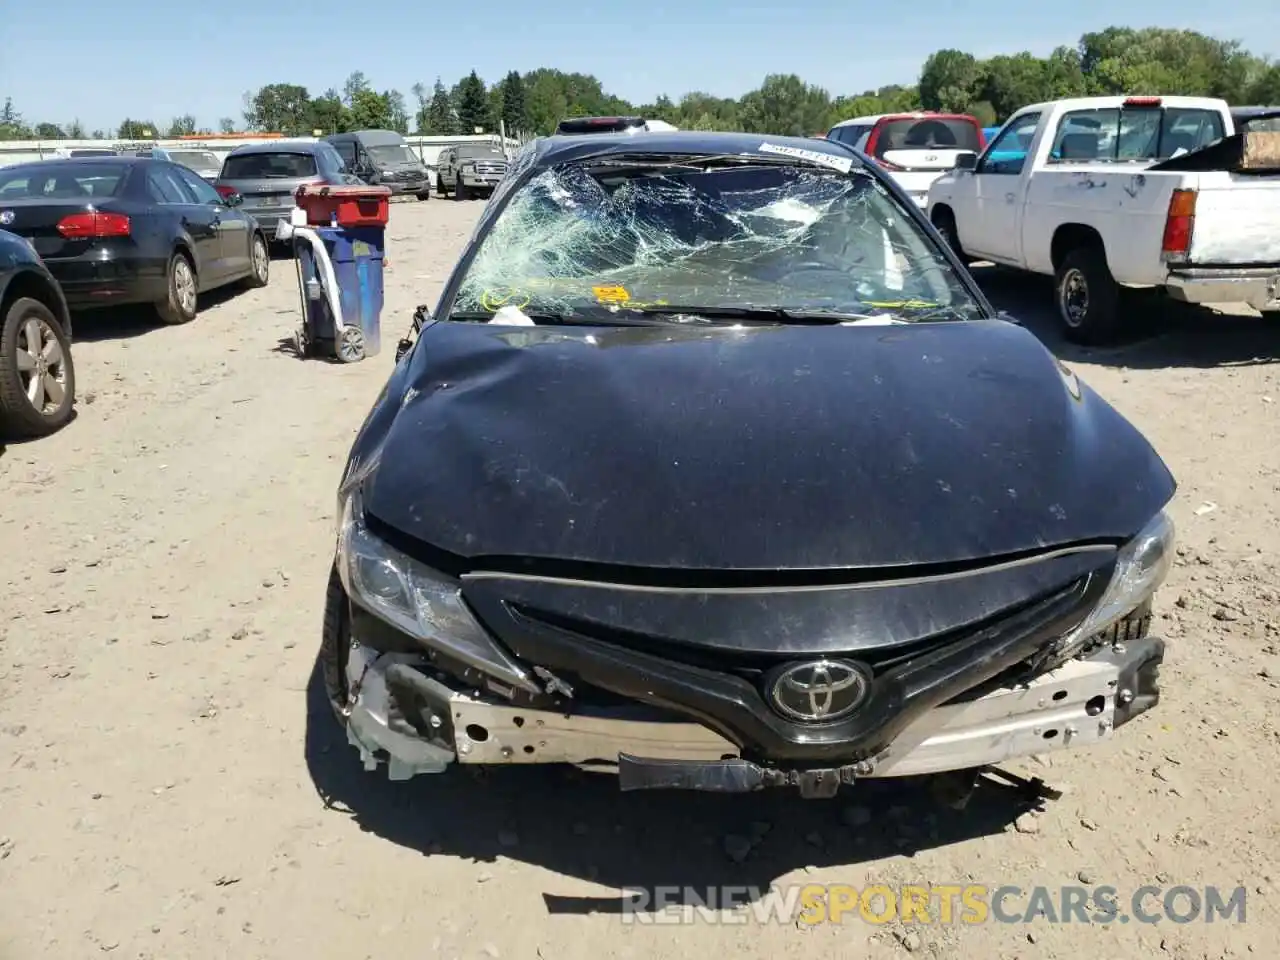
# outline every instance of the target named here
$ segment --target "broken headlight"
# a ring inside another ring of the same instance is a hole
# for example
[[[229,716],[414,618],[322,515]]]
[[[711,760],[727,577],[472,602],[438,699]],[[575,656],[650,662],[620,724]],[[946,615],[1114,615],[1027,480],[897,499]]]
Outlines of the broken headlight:
[[[491,640],[463,601],[458,583],[396,550],[367,530],[359,486],[352,486],[341,505],[336,565],[348,597],[355,603],[414,638],[489,675],[534,693],[540,689],[520,666]]]
[[[1073,656],[1092,639],[1124,618],[1151,597],[1167,575],[1174,556],[1175,532],[1173,520],[1162,510],[1131,540],[1120,549],[1110,581],[1103,595],[1086,619],[1065,638],[1059,652],[1064,657]]]

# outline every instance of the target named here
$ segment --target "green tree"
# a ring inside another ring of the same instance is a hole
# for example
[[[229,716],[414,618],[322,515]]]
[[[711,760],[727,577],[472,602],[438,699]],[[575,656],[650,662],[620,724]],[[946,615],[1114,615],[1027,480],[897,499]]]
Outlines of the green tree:
[[[501,96],[501,116],[508,135],[513,135],[528,130],[529,123],[524,82],[518,71],[510,71],[500,84]]]
[[[414,132],[421,134],[427,131],[427,110],[429,102],[426,86],[419,81],[412,86],[411,91],[415,99],[416,107],[414,115]]]
[[[831,109],[831,101],[827,92],[821,88],[804,83],[799,76],[775,74],[766,77],[760,88],[745,95],[741,100],[740,117],[743,129],[749,132],[778,135],[811,136],[819,130],[826,131]]]
[[[67,138],[65,132],[56,124],[46,122],[36,123],[33,132],[35,138],[42,140],[55,140]]]
[[[389,109],[389,128],[403,134],[409,133],[410,127],[410,117],[404,96],[398,90],[391,90],[384,93]]]
[[[461,133],[469,135],[478,131],[487,132],[491,130],[493,125],[485,85],[474,70],[459,83],[456,108]]]
[[[233,117],[224,117],[219,120],[219,133],[228,134],[236,132],[237,124]]]
[[[67,138],[74,140],[85,139],[87,135],[84,127],[79,119],[75,119],[65,128]]]
[[[360,71],[355,71],[348,75],[343,88],[343,102],[350,107],[358,94],[371,89],[368,81],[364,73]]]
[[[127,117],[119,126],[116,136],[122,140],[148,140],[158,138],[160,130],[153,122],[144,120],[135,120]]]
[[[426,111],[426,122],[422,128],[430,135],[442,136],[457,133],[457,126],[452,99],[441,79],[437,77],[433,87],[433,93]]]
[[[350,112],[336,89],[330,88],[321,96],[311,101],[310,122],[311,130],[320,129],[327,135],[354,129],[351,123]]]
[[[379,94],[367,87],[355,91],[349,105],[349,117],[350,129],[358,130],[373,129],[393,129],[392,105],[388,94]]]
[[[247,105],[243,115],[249,129],[264,132],[277,132],[293,136],[310,134],[312,114],[310,97],[306,87],[292,84],[277,83],[264,86],[254,94],[246,96]]]
[[[972,54],[953,49],[938,50],[929,56],[922,67],[919,84],[920,99],[925,109],[949,112],[967,112],[973,102],[978,99],[979,87],[983,79],[983,66]]]
[[[21,140],[29,138],[31,132],[25,124],[21,115],[16,108],[11,97],[6,97],[0,109],[0,140]]]
[[[196,121],[194,115],[186,114],[174,118],[170,123],[167,134],[168,137],[177,137],[193,135],[196,131]]]

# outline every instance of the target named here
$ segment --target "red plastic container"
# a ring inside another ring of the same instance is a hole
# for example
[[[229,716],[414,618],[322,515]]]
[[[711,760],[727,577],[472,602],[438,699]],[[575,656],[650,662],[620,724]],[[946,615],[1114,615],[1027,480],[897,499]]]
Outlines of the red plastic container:
[[[335,224],[340,227],[360,227],[385,226],[389,218],[390,189],[384,186],[350,185],[333,186],[320,184],[304,184],[298,188],[295,194],[295,201],[306,213],[308,226],[330,226]]]

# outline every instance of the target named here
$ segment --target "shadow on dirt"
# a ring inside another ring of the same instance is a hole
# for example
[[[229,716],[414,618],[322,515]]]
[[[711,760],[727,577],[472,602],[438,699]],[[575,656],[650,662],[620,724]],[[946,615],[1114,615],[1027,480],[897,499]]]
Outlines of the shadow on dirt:
[[[73,320],[74,342],[101,342],[129,339],[171,326],[161,321],[153,308],[147,305],[134,304],[76,312]],[[247,292],[240,284],[229,284],[200,295],[198,302],[198,312],[194,321],[180,326],[192,326],[200,324],[204,312],[228,302],[237,296]]]
[[[1174,302],[1155,292],[1128,291],[1122,303],[1129,316],[1130,330],[1121,342],[1104,348],[1081,347],[1064,341],[1053,303],[1051,279],[982,265],[970,268],[993,305],[1012,314],[1063,360],[1136,369],[1155,369],[1175,367],[1205,368],[1280,362],[1280,324],[1260,317],[1223,314],[1204,308]]]
[[[38,436],[27,436],[10,433],[0,424],[0,459],[4,456],[8,447],[18,448],[31,444],[37,444],[71,428],[79,416],[79,412],[74,405],[71,414],[67,422],[53,434]],[[74,404],[78,406],[82,404],[83,400],[77,399]]]
[[[305,756],[311,777],[327,807],[349,813],[364,830],[425,855],[453,856],[491,864],[503,856],[626,892],[599,897],[564,897],[543,893],[549,913],[577,914],[643,911],[645,904],[699,902],[681,891],[737,887],[739,904],[763,897],[776,879],[793,871],[903,856],[1006,830],[1016,818],[1039,803],[1022,791],[982,785],[961,812],[942,804],[924,782],[867,781],[833,801],[806,801],[787,791],[735,796],[674,792],[620,793],[612,775],[582,773],[573,768],[507,768],[474,773],[464,767],[403,782],[388,782],[384,768],[367,773],[337,724],[325,695],[319,663],[308,684]]]

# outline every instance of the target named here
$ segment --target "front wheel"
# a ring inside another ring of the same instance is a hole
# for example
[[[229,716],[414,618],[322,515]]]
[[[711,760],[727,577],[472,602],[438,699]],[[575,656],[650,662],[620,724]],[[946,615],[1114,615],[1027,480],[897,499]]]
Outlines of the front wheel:
[[[429,201],[431,198],[431,194],[430,190],[426,190],[416,194],[417,201]]]
[[[464,201],[469,199],[469,190],[459,174],[456,180],[454,190],[454,199],[457,201]]]
[[[1055,301],[1066,338],[1072,342],[1089,345],[1100,345],[1113,341],[1119,332],[1120,322],[1118,314],[1120,289],[1109,270],[1104,251],[1095,245],[1072,249],[1057,267],[1055,274]]]
[[[58,430],[69,421],[73,410],[75,387],[75,375],[69,340],[60,322],[45,304],[33,298],[19,298],[12,304],[0,324],[0,431],[24,437],[46,436]]]
[[[954,216],[950,211],[943,209],[935,212],[932,219],[933,224],[957,258],[967,265],[972,259],[966,256],[961,246],[958,234],[958,230]]]
[[[177,325],[187,323],[195,318],[197,311],[198,288],[195,270],[189,258],[183,252],[177,252],[172,255],[167,272],[168,296],[156,304],[156,310],[161,320],[167,324]]]

